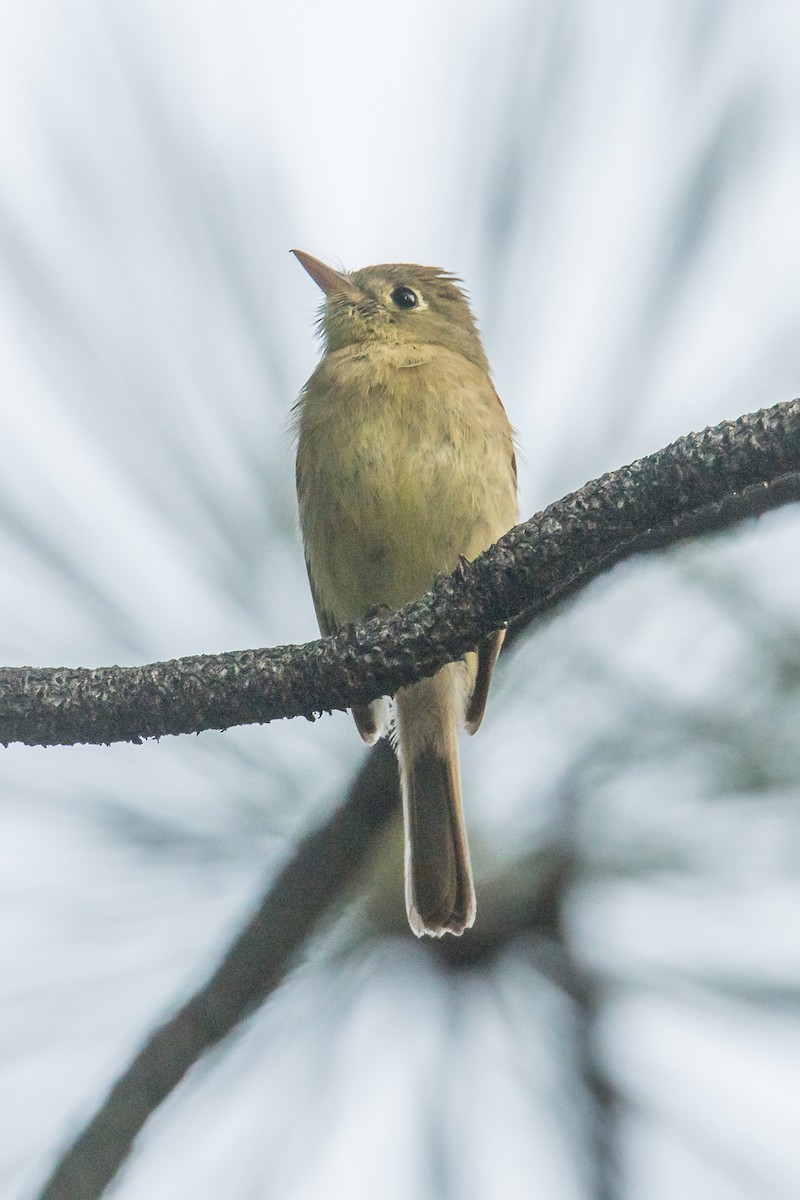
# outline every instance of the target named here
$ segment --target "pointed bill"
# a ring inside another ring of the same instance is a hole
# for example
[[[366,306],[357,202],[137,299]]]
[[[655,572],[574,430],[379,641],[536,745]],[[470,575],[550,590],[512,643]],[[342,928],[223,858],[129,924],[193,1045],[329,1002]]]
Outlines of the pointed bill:
[[[295,248],[292,252],[306,271],[322,290],[326,296],[339,295],[355,301],[362,299],[362,293],[355,285],[347,274],[338,271],[312,256]]]

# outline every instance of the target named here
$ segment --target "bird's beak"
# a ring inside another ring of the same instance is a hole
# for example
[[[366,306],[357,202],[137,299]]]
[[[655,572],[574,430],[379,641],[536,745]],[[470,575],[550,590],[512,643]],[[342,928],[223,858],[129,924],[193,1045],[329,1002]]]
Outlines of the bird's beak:
[[[295,248],[292,252],[306,271],[327,296],[338,295],[356,302],[363,299],[363,295],[347,274],[339,272],[316,258]]]

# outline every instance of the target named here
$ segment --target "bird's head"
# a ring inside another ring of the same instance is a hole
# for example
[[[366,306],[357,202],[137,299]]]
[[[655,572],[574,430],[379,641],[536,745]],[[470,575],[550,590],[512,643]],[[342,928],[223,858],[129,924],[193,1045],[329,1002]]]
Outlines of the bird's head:
[[[386,264],[371,266],[349,273],[340,272],[302,251],[294,250],[295,256],[326,295],[320,319],[320,328],[327,352],[367,344],[421,344],[442,346],[461,355],[488,373],[488,365],[476,324],[464,292],[455,277],[439,268],[409,264]]]

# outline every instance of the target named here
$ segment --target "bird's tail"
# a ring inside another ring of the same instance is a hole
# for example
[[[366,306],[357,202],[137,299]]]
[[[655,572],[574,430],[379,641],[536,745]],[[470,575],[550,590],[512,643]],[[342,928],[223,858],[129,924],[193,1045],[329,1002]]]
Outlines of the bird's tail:
[[[395,699],[397,746],[401,780],[405,829],[405,891],[409,922],[416,935],[442,936],[446,931],[458,935],[474,923],[476,906],[468,846],[462,811],[457,742],[457,732],[463,700],[459,684],[464,664],[448,664],[438,674],[399,691]]]

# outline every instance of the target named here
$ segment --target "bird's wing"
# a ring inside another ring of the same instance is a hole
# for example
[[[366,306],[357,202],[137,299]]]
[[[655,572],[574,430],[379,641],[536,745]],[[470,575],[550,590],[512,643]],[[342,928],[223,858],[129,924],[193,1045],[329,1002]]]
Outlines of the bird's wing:
[[[323,636],[328,636],[336,632],[339,627],[330,612],[321,603],[309,562],[306,556],[305,561],[311,594],[320,631]]]

